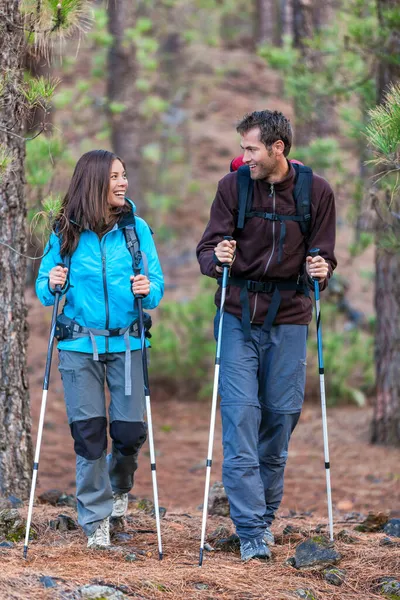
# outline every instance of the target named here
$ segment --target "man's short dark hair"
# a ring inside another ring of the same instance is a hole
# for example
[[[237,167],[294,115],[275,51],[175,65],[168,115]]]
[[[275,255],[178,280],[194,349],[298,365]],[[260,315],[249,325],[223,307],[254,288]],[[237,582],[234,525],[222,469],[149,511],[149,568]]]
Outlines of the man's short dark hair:
[[[263,111],[255,111],[249,114],[246,114],[238,124],[236,130],[241,135],[258,126],[260,130],[260,140],[268,149],[276,141],[281,140],[284,144],[284,156],[288,156],[292,145],[292,129],[289,121],[281,112],[265,110]]]

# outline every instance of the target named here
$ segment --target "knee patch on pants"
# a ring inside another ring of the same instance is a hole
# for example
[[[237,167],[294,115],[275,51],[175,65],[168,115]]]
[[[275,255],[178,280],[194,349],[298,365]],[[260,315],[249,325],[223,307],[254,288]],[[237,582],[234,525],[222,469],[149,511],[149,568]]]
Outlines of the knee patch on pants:
[[[71,433],[74,440],[74,447],[75,453],[88,460],[95,460],[99,459],[107,447],[107,433],[106,426],[107,422],[105,417],[94,417],[96,418],[72,422],[70,425]]]
[[[110,425],[110,434],[116,448],[120,451],[122,455],[127,456],[136,454],[144,443],[147,437],[147,427],[146,423],[142,421],[136,422],[114,421]]]

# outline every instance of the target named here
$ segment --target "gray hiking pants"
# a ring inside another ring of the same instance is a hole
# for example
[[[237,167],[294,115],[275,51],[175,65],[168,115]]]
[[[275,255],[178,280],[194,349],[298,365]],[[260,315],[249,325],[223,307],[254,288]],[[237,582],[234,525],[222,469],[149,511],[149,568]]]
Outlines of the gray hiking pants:
[[[251,327],[251,342],[244,341],[241,320],[226,312],[224,316],[221,349],[221,360],[219,390],[221,398],[221,411],[223,434],[223,482],[230,504],[230,513],[240,539],[247,540],[261,537],[274,518],[283,496],[284,472],[288,454],[289,439],[298,421],[303,403],[306,371],[306,351],[307,325],[276,325],[267,334],[259,324]],[[220,316],[217,312],[215,333]]]
[[[131,365],[132,391],[131,396],[125,396],[125,353],[100,354],[98,362],[93,360],[93,355],[79,352],[61,350],[59,354],[59,368],[63,383],[67,414],[76,453],[76,493],[78,508],[78,521],[88,537],[96,530],[100,521],[109,516],[112,512],[113,500],[112,492],[127,493],[132,489],[140,449],[146,439],[147,427],[144,421],[145,402],[141,354],[140,350],[131,352]],[[112,447],[111,453],[107,456],[107,430],[105,381],[110,392],[109,418]]]

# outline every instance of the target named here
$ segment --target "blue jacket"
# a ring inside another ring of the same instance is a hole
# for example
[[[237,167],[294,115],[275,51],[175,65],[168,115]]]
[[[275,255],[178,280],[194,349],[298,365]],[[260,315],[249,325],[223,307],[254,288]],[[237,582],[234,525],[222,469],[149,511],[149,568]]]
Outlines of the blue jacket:
[[[83,326],[98,329],[117,329],[129,326],[138,316],[136,305],[131,289],[130,277],[133,273],[132,256],[127,248],[123,228],[135,225],[141,251],[147,259],[148,273],[141,267],[141,272],[148,275],[150,282],[150,293],[142,301],[143,309],[153,309],[158,305],[163,295],[164,287],[163,276],[151,230],[144,220],[134,215],[135,207],[132,202],[132,213],[128,213],[100,240],[96,233],[87,229],[81,233],[78,245],[71,258],[68,275],[69,285],[65,292],[64,314]],[[58,264],[63,262],[60,255],[60,239],[56,234],[52,233],[44,253],[36,283],[36,290],[39,300],[46,306],[53,305],[55,297],[49,287],[49,271]],[[115,337],[95,336],[99,353],[112,352],[125,352],[124,337]],[[89,337],[58,341],[58,349],[92,353],[93,348]],[[131,351],[140,349],[140,339],[130,336]]]

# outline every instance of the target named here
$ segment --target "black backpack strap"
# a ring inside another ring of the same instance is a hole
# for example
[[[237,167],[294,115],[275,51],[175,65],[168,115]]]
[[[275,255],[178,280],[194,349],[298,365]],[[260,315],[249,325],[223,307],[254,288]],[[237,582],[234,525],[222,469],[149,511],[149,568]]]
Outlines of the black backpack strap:
[[[136,275],[139,270],[142,260],[142,253],[141,255],[139,240],[136,231],[135,224],[131,227],[125,227],[123,230],[127,248],[129,251],[132,257],[133,270]]]
[[[236,226],[237,229],[243,229],[244,225],[246,212],[250,212],[252,205],[254,183],[250,176],[250,168],[246,165],[242,165],[237,171],[238,208],[238,220]]]
[[[299,222],[300,229],[305,237],[309,233],[311,225],[311,197],[313,173],[311,168],[303,165],[292,163],[296,173],[295,185],[293,194],[296,206],[296,215],[302,218]]]

